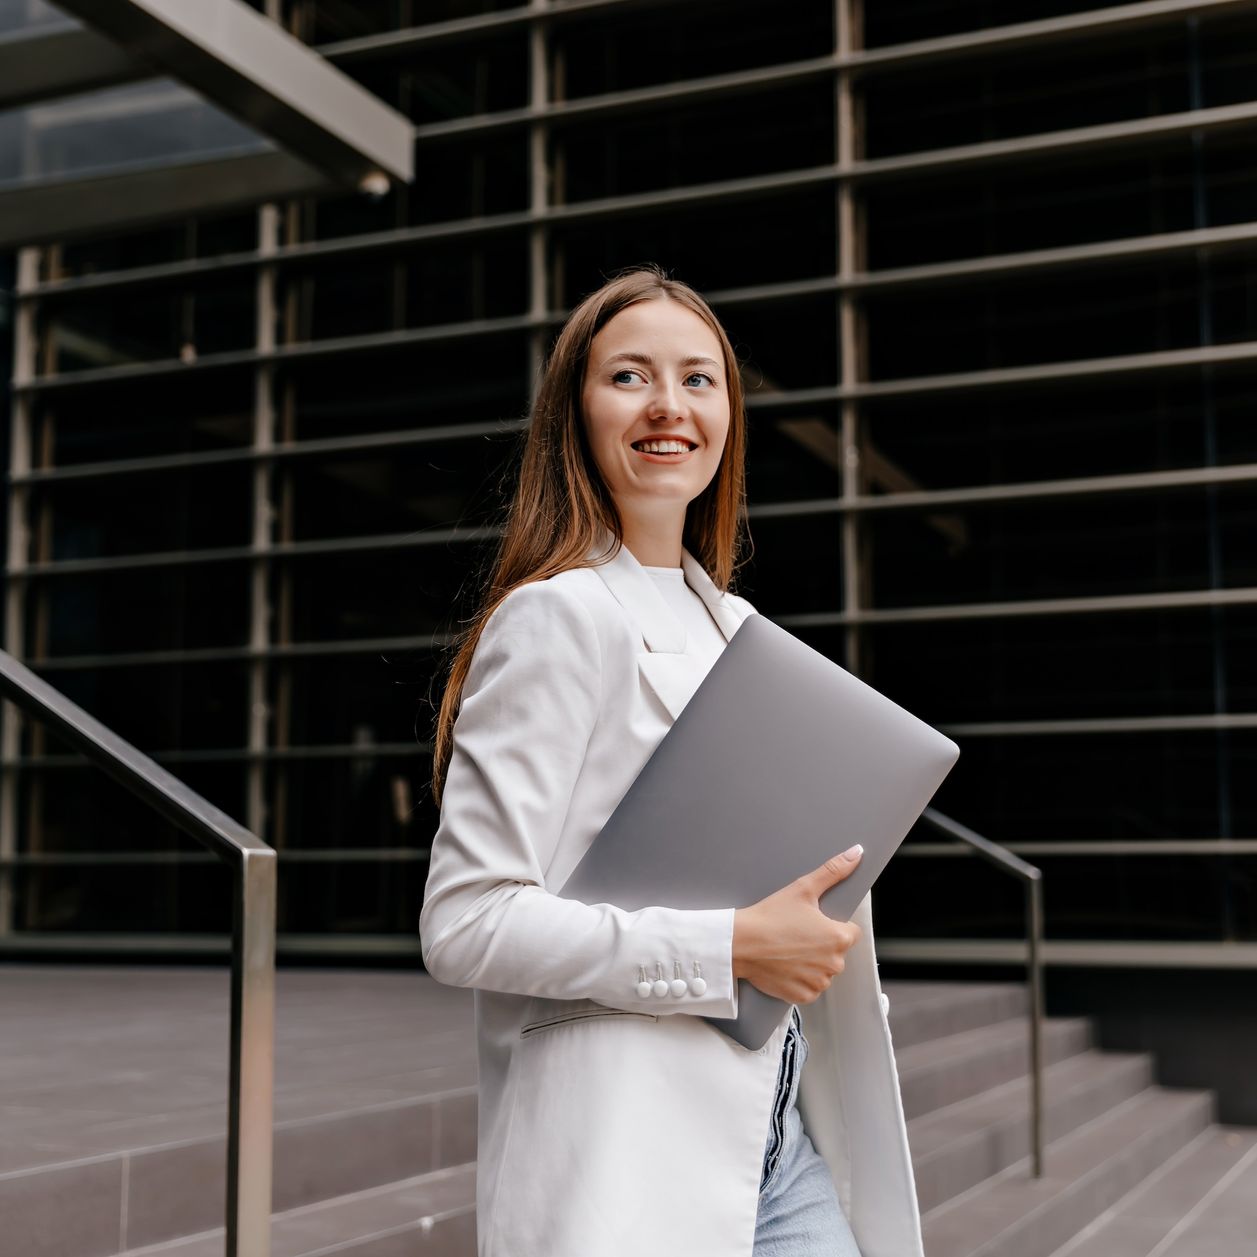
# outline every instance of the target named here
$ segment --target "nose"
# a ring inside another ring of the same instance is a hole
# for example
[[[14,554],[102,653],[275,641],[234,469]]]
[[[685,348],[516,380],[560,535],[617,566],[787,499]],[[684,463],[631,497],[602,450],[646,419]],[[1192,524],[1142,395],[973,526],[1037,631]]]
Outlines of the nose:
[[[652,421],[684,420],[685,406],[679,386],[671,379],[661,378],[651,396],[649,401],[648,416]]]

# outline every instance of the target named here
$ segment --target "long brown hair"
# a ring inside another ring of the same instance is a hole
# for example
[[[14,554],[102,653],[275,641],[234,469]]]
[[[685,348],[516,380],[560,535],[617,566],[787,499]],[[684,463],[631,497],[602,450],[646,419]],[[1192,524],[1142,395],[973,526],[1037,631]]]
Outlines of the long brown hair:
[[[702,565],[719,589],[728,590],[745,540],[745,484],[746,416],[740,366],[731,342],[708,303],[693,289],[652,264],[620,273],[580,301],[558,334],[542,373],[529,424],[523,434],[517,485],[506,510],[500,543],[477,611],[451,644],[453,655],[437,717],[433,747],[432,795],[439,806],[452,746],[452,733],[464,683],[483,627],[497,606],[518,586],[577,567],[595,565],[587,555],[605,527],[616,540],[608,556],[618,552],[623,534],[619,513],[590,450],[582,416],[581,399],[589,349],[597,333],[619,312],[640,300],[669,298],[686,306],[702,318],[722,345],[731,418],[720,464],[710,483],[687,507],[682,543]]]

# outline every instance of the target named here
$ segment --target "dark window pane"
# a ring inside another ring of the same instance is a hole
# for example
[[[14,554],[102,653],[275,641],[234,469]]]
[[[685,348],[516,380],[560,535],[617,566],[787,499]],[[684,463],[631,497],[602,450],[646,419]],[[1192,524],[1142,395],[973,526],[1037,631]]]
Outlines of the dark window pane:
[[[618,269],[652,260],[702,292],[808,278],[835,272],[837,245],[833,186],[822,187],[722,200],[719,205],[679,206],[660,212],[626,214],[552,229],[556,255],[562,259],[562,301],[570,308]],[[780,320],[787,326],[806,332],[807,325]],[[756,247],[755,241],[771,240],[771,248]],[[764,306],[765,316],[776,314],[772,306]]]
[[[1217,512],[1211,511],[1209,491],[1190,488],[1163,495],[1134,494],[974,507],[951,506],[932,512],[881,512],[872,521],[872,605],[882,607],[1163,592],[1207,588],[1211,585],[1211,552],[1221,556],[1221,584],[1239,587],[1257,579],[1257,559],[1245,540],[1257,525],[1257,490],[1250,486],[1225,486],[1215,490]]]
[[[416,757],[426,755],[421,746],[429,741],[445,675],[437,676],[439,664],[434,650],[416,647],[407,649],[388,648],[361,654],[334,654],[283,661],[275,665],[275,708],[279,741],[292,746],[353,745],[369,748],[380,743],[414,744]]]
[[[877,401],[868,407],[868,437],[878,456],[919,489],[942,489],[1193,468],[1205,463],[1211,425],[1219,463],[1246,462],[1257,459],[1257,427],[1251,420],[1257,395],[1251,376],[1201,371],[1182,375],[1079,382],[1052,388],[1033,387],[974,394],[934,394]],[[870,488],[885,493],[886,486],[877,481]]]
[[[248,545],[252,531],[252,467],[246,463],[184,471],[164,471],[158,474],[109,476],[99,479],[55,482],[31,496],[36,510],[47,510],[52,560],[119,557],[146,553]]]
[[[525,334],[457,338],[436,343],[411,345],[389,352],[306,358],[286,368],[285,379],[291,382],[296,440],[450,425],[462,422],[494,422],[524,419],[527,415],[528,377],[532,359]]]
[[[253,380],[251,371],[236,369],[192,372],[182,377],[158,377],[56,391],[38,400],[38,413],[48,421],[52,448],[50,465],[64,465],[138,457],[207,452],[246,446],[252,442]]]
[[[138,650],[167,650],[244,644],[248,638],[249,608],[249,568],[245,562],[217,562],[119,570],[34,579],[27,603],[26,642],[41,644],[46,655],[73,655]]]
[[[1101,614],[1040,616],[872,625],[865,630],[862,678],[930,723],[1207,715],[1215,710],[1216,667],[1225,680],[1229,706],[1236,711],[1257,711],[1257,608],[1244,606]]]
[[[208,750],[240,748],[247,739],[249,679],[247,662],[231,661],[188,661],[138,666],[99,666],[80,668],[55,668],[42,672],[50,684],[126,740],[150,754],[173,750]],[[59,743],[49,743],[50,752],[65,753]],[[181,776],[184,764],[171,769]],[[27,722],[28,743],[32,725]]]

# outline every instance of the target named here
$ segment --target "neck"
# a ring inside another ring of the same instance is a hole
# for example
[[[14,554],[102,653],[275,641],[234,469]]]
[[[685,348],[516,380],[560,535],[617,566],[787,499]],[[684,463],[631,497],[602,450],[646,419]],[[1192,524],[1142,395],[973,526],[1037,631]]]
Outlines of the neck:
[[[684,512],[678,515],[646,520],[623,517],[623,542],[632,553],[639,563],[645,566],[680,567],[682,562],[682,541],[684,517]]]

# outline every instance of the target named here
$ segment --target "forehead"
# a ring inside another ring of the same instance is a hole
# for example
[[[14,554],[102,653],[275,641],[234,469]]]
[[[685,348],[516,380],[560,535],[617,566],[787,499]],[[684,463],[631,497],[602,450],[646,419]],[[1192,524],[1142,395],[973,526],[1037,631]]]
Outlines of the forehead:
[[[604,356],[622,350],[642,351],[657,357],[664,354],[676,357],[705,353],[717,361],[722,361],[722,348],[718,338],[702,317],[685,305],[667,298],[653,298],[636,302],[617,313],[596,335],[591,345],[591,357]]]

